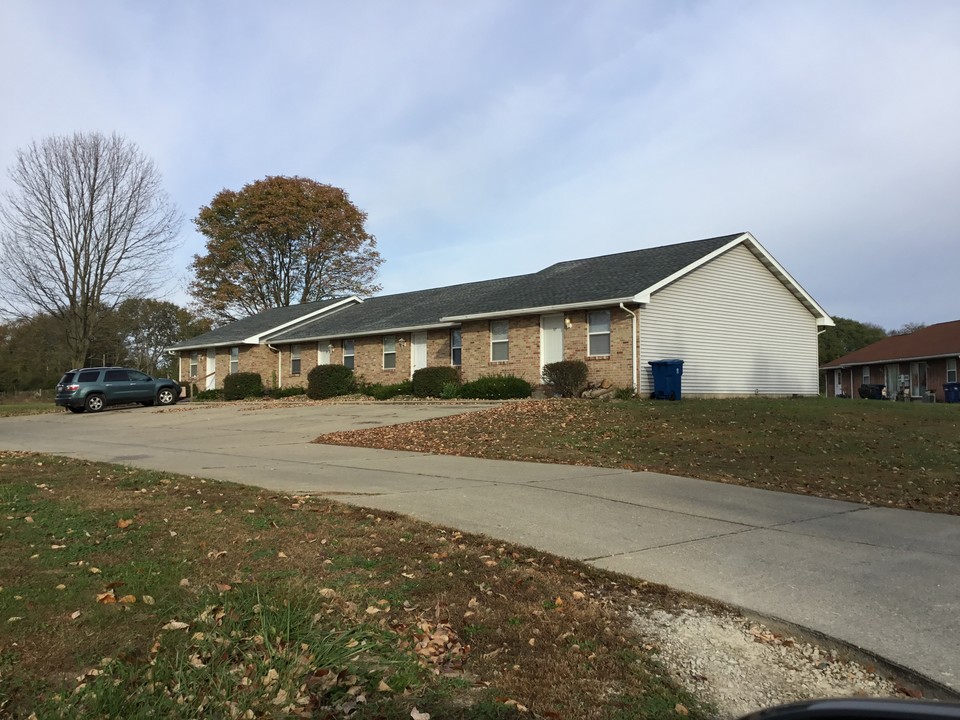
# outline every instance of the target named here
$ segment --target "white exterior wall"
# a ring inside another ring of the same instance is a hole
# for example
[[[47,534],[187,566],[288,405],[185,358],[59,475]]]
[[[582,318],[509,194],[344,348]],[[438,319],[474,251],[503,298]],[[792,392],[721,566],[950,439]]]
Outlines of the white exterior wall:
[[[648,396],[653,388],[650,360],[677,358],[684,360],[681,393],[695,395],[797,394],[818,395],[818,356],[816,319],[784,285],[743,244],[738,246],[654,294],[649,304],[641,310],[640,337],[640,397]]]

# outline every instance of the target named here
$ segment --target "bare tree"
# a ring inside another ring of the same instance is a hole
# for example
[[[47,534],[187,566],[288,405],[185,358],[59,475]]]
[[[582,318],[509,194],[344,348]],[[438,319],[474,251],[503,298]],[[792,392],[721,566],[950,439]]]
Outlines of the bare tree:
[[[101,319],[126,298],[145,296],[166,281],[166,270],[183,218],[162,189],[159,171],[135,144],[115,134],[108,137],[98,133],[76,133],[71,136],[51,136],[20,150],[9,172],[14,188],[6,193],[0,211],[0,271],[8,307],[22,316],[42,311],[61,321],[73,361],[79,366],[85,363],[91,340]]]

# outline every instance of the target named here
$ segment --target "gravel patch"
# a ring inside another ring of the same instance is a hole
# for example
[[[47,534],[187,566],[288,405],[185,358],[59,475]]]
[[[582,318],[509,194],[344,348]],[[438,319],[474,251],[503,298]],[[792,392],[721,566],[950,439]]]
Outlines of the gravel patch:
[[[650,643],[673,678],[698,697],[714,705],[720,718],[736,718],[767,707],[816,698],[847,696],[889,697],[898,695],[897,685],[877,675],[871,667],[841,659],[836,652],[787,636],[775,634],[762,625],[735,614],[687,608],[670,612],[651,608],[631,612],[636,628]]]

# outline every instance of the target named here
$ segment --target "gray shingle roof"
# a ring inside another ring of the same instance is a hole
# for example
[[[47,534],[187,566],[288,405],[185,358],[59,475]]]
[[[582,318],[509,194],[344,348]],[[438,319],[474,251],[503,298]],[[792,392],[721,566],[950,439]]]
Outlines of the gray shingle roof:
[[[742,233],[720,237],[558,263],[536,273],[399,294],[373,297],[360,304],[347,307],[270,336],[270,342],[290,342],[328,337],[345,337],[402,329],[447,324],[443,319],[456,316],[503,312],[559,305],[572,305],[624,299],[634,296],[740,237]]]
[[[258,335],[279,327],[311,313],[342,301],[343,297],[289,306],[269,309],[255,315],[232,322],[196,337],[182,341],[167,348],[174,350],[238,344],[248,337]]]

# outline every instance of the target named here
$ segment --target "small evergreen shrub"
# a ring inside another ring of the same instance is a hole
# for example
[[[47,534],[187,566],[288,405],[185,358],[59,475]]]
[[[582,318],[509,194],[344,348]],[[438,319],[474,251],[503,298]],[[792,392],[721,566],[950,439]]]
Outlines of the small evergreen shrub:
[[[384,400],[403,395],[408,395],[412,394],[412,384],[410,380],[406,380],[399,383],[384,385],[375,384],[367,386],[367,394],[378,400]]]
[[[224,399],[228,401],[239,400],[252,397],[262,397],[263,393],[263,386],[262,379],[259,373],[244,372],[229,375],[224,379],[223,395]]]
[[[424,367],[414,372],[412,380],[412,395],[422,398],[430,397],[437,398],[442,396],[444,386],[451,383],[459,384],[460,376],[459,368],[451,366]]]
[[[443,399],[456,399],[460,397],[461,389],[461,384],[459,383],[445,383],[442,389],[440,397]]]
[[[460,397],[468,399],[506,399],[525,398],[530,396],[532,389],[530,383],[523,379],[512,375],[495,375],[481,377],[474,381],[462,385],[460,389]]]
[[[577,397],[585,386],[588,372],[587,364],[581,360],[561,361],[546,364],[543,369],[542,378],[545,383],[552,386],[555,392],[562,397]]]
[[[306,394],[311,399],[323,399],[350,394],[356,390],[356,382],[353,370],[342,365],[318,365],[309,372]]]
[[[224,399],[224,394],[222,389],[214,389],[210,390],[204,390],[196,392],[193,397],[193,400],[198,401],[219,401]]]
[[[289,386],[287,387],[272,390],[270,394],[275,398],[278,399],[303,395],[306,393],[306,388],[302,386]]]
[[[634,394],[632,388],[619,388],[615,391],[614,395],[617,400],[627,400],[632,399]]]

